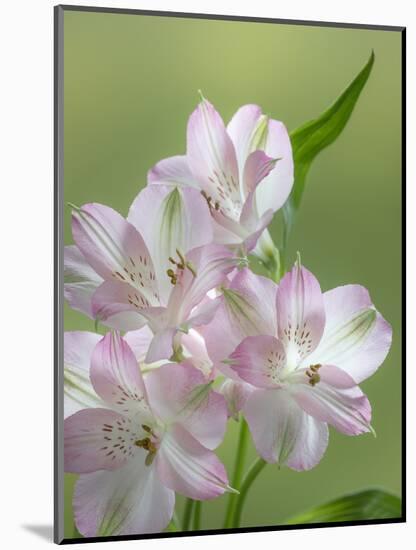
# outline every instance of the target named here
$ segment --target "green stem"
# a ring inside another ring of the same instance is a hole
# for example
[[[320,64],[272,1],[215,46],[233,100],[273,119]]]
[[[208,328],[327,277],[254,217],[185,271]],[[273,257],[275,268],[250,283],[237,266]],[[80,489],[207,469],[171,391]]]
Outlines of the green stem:
[[[240,418],[240,429],[237,449],[235,457],[234,473],[232,481],[232,487],[237,490],[240,486],[243,475],[244,464],[246,451],[249,438],[249,433],[248,426],[244,418]],[[237,501],[240,498],[238,494],[231,493],[228,497],[228,503],[224,527],[228,528],[232,526],[232,520]]]
[[[193,527],[193,530],[198,530],[200,529],[201,511],[202,505],[201,501],[196,501],[194,505]]]
[[[239,527],[241,519],[242,512],[245,500],[249,490],[252,484],[267,463],[261,458],[257,458],[251,466],[243,480],[240,491],[240,494],[235,507],[231,525],[231,527]]]
[[[193,510],[194,503],[195,501],[189,498],[187,498],[185,504],[184,514],[183,518],[182,529],[184,531],[188,531],[189,529],[191,519]]]

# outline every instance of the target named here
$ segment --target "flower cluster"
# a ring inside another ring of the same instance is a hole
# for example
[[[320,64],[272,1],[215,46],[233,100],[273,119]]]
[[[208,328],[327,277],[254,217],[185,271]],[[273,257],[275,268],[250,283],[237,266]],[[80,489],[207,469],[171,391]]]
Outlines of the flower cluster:
[[[248,254],[262,255],[262,241],[271,242],[266,230],[275,212],[283,206],[292,188],[294,171],[290,139],[283,124],[262,114],[260,107],[250,104],[239,109],[226,127],[214,107],[204,97],[188,120],[186,155],[163,159],[148,172],[148,184],[132,203],[126,219],[110,207],[94,203],[72,208],[72,232],[75,245],[65,247],[65,297],[69,305],[109,329],[104,336],[89,332],[67,332],[64,347],[65,414],[64,439],[65,471],[79,474],[72,502],[77,529],[86,537],[157,532],[166,528],[173,516],[176,492],[195,500],[211,499],[239,488],[230,487],[225,467],[214,452],[225,436],[228,419],[246,418],[256,450],[264,460],[299,470],[312,469],[321,459],[328,443],[328,425],[349,436],[371,431],[371,406],[358,384],[375,372],[386,356],[391,343],[391,328],[374,307],[366,289],[352,284],[322,292],[317,278],[297,261],[278,283],[250,271]]]

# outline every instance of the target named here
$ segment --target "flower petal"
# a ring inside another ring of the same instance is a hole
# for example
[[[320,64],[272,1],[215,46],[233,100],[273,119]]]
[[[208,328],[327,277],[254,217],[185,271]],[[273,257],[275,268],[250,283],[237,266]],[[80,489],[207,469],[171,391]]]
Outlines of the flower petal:
[[[255,190],[257,186],[274,168],[276,163],[279,159],[272,158],[262,151],[260,150],[256,150],[249,155],[244,166],[243,181],[244,196],[246,197]]]
[[[148,184],[158,184],[179,186],[199,188],[188,166],[187,157],[185,155],[166,158],[158,162],[148,173]]]
[[[241,201],[237,161],[233,144],[225,128],[223,121],[211,103],[204,99],[190,116],[187,131],[187,154],[188,164],[195,178],[204,192],[211,198],[214,205],[218,202],[218,208],[232,219],[238,220],[241,212]]]
[[[151,305],[159,305],[159,297],[154,268],[147,248],[143,239],[136,229],[117,212],[111,208],[100,204],[86,204],[81,208],[73,211],[72,224],[73,239],[88,262],[102,278],[109,280],[113,279],[130,284],[144,295]]]
[[[268,123],[267,141],[264,149],[267,155],[271,157],[279,160],[270,174],[263,179],[257,188],[256,196],[258,212],[260,216],[270,208],[275,212],[283,206],[287,199],[292,189],[294,178],[294,165],[291,145],[289,136],[285,126],[282,122],[270,119]]]
[[[227,378],[222,383],[218,390],[224,397],[226,401],[228,410],[228,416],[234,418],[234,420],[238,420],[238,413],[244,406],[249,396],[255,389],[252,385],[244,382],[240,382]]]
[[[326,324],[322,340],[310,359],[318,363],[325,363],[334,364],[348,372],[357,383],[367,378],[374,373],[384,360],[391,346],[392,334],[392,328],[375,309],[368,292],[364,287],[357,285],[346,285],[331,290],[323,294],[326,316]]]
[[[213,234],[211,216],[207,203],[198,189],[171,187],[163,185],[153,185],[147,187],[140,192],[131,206],[128,217],[128,221],[133,224],[143,237],[154,263],[160,293],[163,303],[167,303],[172,288],[172,284],[166,270],[174,268],[169,258],[177,258],[177,249],[185,256],[192,249],[212,242]]]
[[[159,477],[164,484],[171,489],[190,498],[198,500],[205,500],[214,498],[224,493],[228,488],[228,479],[223,465],[212,451],[205,448],[184,429],[179,425],[174,425],[165,435],[155,458],[155,463]]]
[[[292,393],[295,400],[303,410],[318,420],[329,423],[339,431],[348,435],[356,435],[372,431],[370,424],[371,420],[371,406],[366,396],[347,373],[333,366],[324,365],[319,370],[320,381],[313,386],[309,384],[306,375],[304,382],[292,385]]]
[[[76,331],[74,332],[65,332],[64,337],[64,410],[65,418],[82,409],[93,407],[105,407],[104,403],[96,393],[90,381],[90,364],[93,351],[95,347],[101,338],[98,334],[87,332]]]
[[[281,383],[281,373],[285,366],[286,360],[285,351],[282,343],[273,336],[265,335],[246,337],[231,355],[229,361],[230,367],[237,373],[240,378],[253,385],[260,388],[268,388],[279,387]]]
[[[150,402],[157,416],[168,423],[174,422],[179,423],[200,443],[210,449],[216,448],[221,442],[225,433],[227,418],[227,410],[225,401],[222,395],[212,390],[212,384],[207,382],[203,374],[192,366],[185,364],[168,364],[148,373],[145,380]]]
[[[164,359],[167,360],[173,355],[174,351],[173,347],[174,343],[174,338],[177,332],[176,328],[172,327],[168,327],[163,329],[162,329],[155,334],[148,349],[145,360],[146,363],[153,363]]]
[[[142,329],[127,332],[123,337],[133,352],[135,356],[137,361],[140,363],[144,362],[148,349],[153,338],[153,333],[147,325],[141,328]]]
[[[138,433],[139,427],[134,424],[126,417],[112,410],[102,408],[82,409],[64,420],[64,466],[65,472],[78,473],[88,473],[100,470],[114,470],[124,465],[129,458],[134,456],[139,448],[134,445],[134,441],[140,438],[142,430]]]
[[[269,390],[259,390],[252,392],[243,408],[257,451],[267,462],[283,464],[287,464],[290,468],[300,471],[310,469],[317,465],[325,452],[328,441],[328,430],[326,424],[316,420],[304,412],[296,403],[285,389]]]
[[[103,280],[91,267],[86,261],[82,254],[76,246],[73,245],[64,247],[64,296],[70,307],[87,315],[88,317],[93,318],[91,306],[91,298],[95,291]]]
[[[252,104],[241,106],[234,115],[227,126],[227,131],[234,145],[237,157],[240,175],[243,173],[247,157],[252,151],[252,143],[256,128],[261,120],[262,112],[259,106]]]
[[[172,518],[175,500],[174,492],[167,488],[159,481],[154,468],[146,466],[144,462],[145,452],[142,457],[137,456],[120,469],[112,472],[102,471],[81,475],[76,484],[74,493],[73,506],[75,521],[78,530],[85,537],[127,535],[137,535],[147,533],[156,533],[164,530]]]
[[[235,268],[237,261],[231,251],[220,245],[213,244],[193,249],[187,256],[187,260],[193,267],[193,272],[186,268],[182,273],[171,295],[170,301],[168,305],[168,310],[176,312],[176,316],[180,324],[188,320],[191,315],[192,310],[204,299],[208,291],[220,285],[231,271]]]
[[[131,416],[141,414],[144,418],[151,414],[149,409],[145,386],[142,377],[135,355],[129,346],[118,333],[108,332],[95,348],[92,356],[90,376],[92,385],[99,396],[108,403],[115,407],[121,412]]]
[[[289,364],[296,365],[316,348],[322,336],[325,324],[325,314],[323,298],[319,283],[312,273],[297,263],[290,272],[283,277],[277,291],[276,304],[278,324],[278,335],[284,344]]]
[[[248,268],[244,268],[234,276],[228,288],[223,289],[223,296],[214,300],[221,303],[212,322],[202,330],[210,359],[217,364],[228,357],[231,353],[241,342],[245,337],[266,334],[275,335],[277,331],[277,326],[275,304],[276,299],[277,285],[269,279],[252,273]],[[227,338],[222,337],[227,333]]]
[[[131,285],[117,281],[106,281],[101,284],[92,297],[92,311],[95,318],[108,327],[123,331],[136,330],[142,327],[146,321],[143,315],[144,310],[148,307],[149,303],[140,291],[135,289]]]

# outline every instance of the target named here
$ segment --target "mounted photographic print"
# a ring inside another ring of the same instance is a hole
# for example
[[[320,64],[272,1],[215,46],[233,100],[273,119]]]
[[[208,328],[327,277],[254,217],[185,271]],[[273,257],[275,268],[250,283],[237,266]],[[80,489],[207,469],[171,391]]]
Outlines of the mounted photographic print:
[[[55,445],[55,542],[67,543],[404,521],[404,325],[403,276],[405,30],[401,28],[68,6],[55,7],[55,220],[56,224]]]

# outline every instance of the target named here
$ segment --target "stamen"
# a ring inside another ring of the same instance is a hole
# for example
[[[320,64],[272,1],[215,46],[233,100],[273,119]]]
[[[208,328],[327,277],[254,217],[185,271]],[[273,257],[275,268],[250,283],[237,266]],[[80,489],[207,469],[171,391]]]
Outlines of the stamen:
[[[322,365],[318,364],[314,364],[316,365],[311,365],[305,372],[306,375],[309,379],[309,384],[313,387],[318,383],[320,382],[320,376],[318,372]]]

